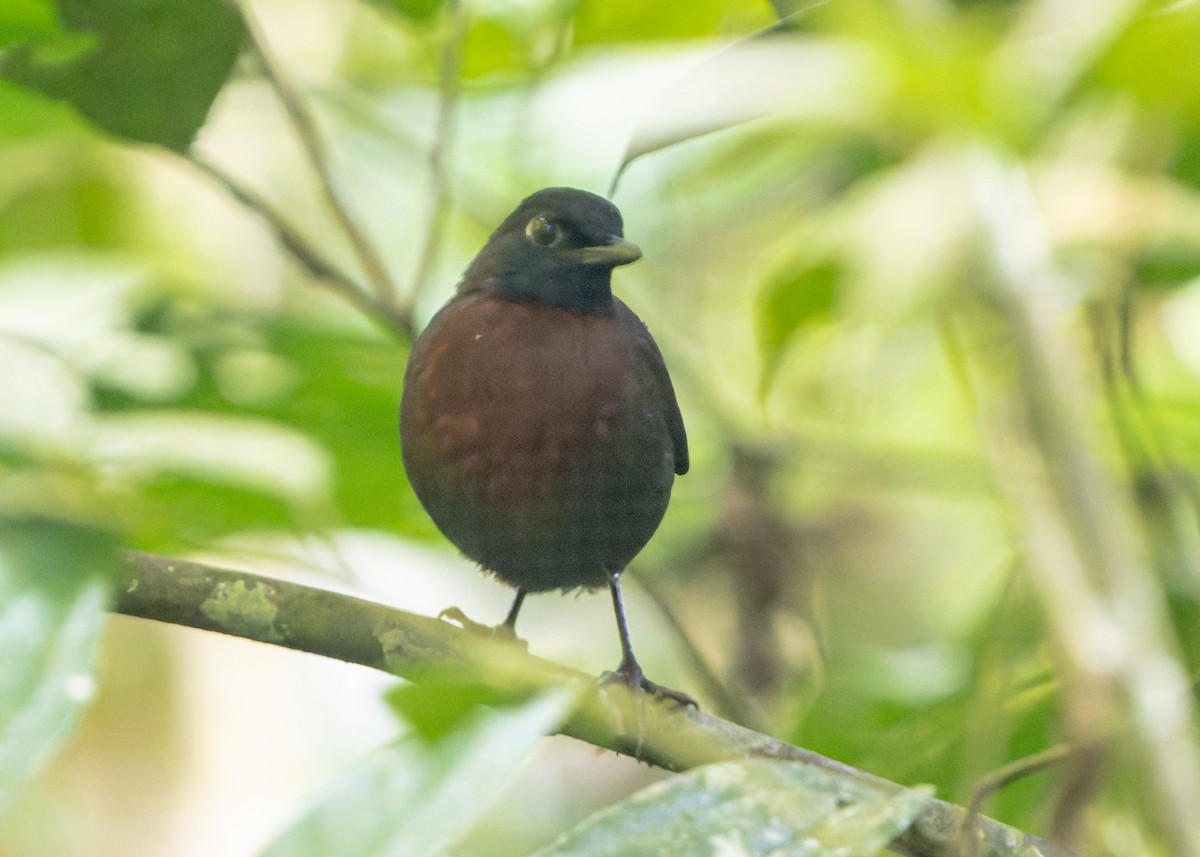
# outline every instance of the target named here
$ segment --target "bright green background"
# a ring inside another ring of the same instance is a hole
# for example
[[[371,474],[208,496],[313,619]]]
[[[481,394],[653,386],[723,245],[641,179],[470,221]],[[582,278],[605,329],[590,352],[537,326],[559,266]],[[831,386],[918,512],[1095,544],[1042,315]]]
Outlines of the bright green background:
[[[1085,736],[1109,741],[1103,767],[1062,765],[1002,789],[985,809],[1022,830],[1070,835],[1084,854],[1175,854],[1190,834],[1162,794],[1187,794],[1195,755],[1191,678],[1200,657],[1200,4],[843,0],[789,5],[786,25],[767,2],[704,0],[690,4],[488,0],[471,5],[464,28],[455,5],[432,0],[264,0],[251,6],[276,62],[317,119],[334,187],[424,323],[498,220],[527,192],[557,183],[610,193],[646,258],[616,274],[615,289],[653,329],[676,381],[694,454],[662,529],[636,564],[629,587],[636,645],[655,679],[696,692],[706,707],[866,770],[966,803],[980,777],[1014,759]],[[220,0],[9,0],[0,7],[0,662],[0,855],[256,853],[311,802],[316,808],[266,853],[299,854],[321,829],[319,853],[601,854],[642,811],[669,816],[713,784],[697,774],[552,839],[660,775],[539,735],[562,714],[554,699],[489,717],[441,689],[379,705],[385,683],[346,667],[103,614],[117,546],[202,555],[356,591],[430,614],[454,602],[482,621],[499,620],[507,594],[454,557],[407,490],[398,455],[395,414],[408,343],[312,281],[251,214],[187,159],[209,160],[282,211],[317,251],[366,282],[233,12]],[[532,599],[521,626],[534,651],[598,672],[618,659],[606,597]],[[1102,509],[1135,599],[1099,582],[1105,559],[1079,544],[1056,556],[1039,525],[1059,509]],[[440,96],[455,88],[453,134],[439,145],[450,191],[428,278],[413,290],[434,209],[430,160]],[[818,835],[868,854],[920,801],[914,798]],[[1114,616],[1111,635],[1083,638],[1088,599],[1052,590],[1076,556]],[[734,776],[749,819],[767,798],[801,789],[748,770]],[[1080,457],[1096,469],[1089,489],[1056,496],[1055,468]],[[459,790],[472,809],[446,832],[419,821]],[[1153,753],[1155,724],[1182,717],[1174,771]],[[1125,647],[1094,685],[1080,666],[1115,639]],[[1134,717],[1137,676],[1164,706]],[[665,622],[644,586],[667,599],[686,637]],[[461,68],[450,88],[438,78],[447,49]],[[687,854],[730,827],[718,814]],[[406,729],[406,711],[419,737],[373,753]],[[1063,794],[1084,795],[1065,827]],[[1022,339],[1022,312],[1041,339]]]

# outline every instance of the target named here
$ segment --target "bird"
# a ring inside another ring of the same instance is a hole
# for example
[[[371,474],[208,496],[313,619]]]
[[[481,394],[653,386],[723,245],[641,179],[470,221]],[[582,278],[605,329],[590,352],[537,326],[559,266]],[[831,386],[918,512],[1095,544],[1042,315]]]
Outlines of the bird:
[[[641,259],[641,249],[624,238],[622,215],[610,200],[579,188],[550,187],[529,195],[504,219],[466,269],[452,298],[437,312],[413,344],[403,379],[399,423],[403,467],[417,498],[442,534],[480,568],[517,590],[512,605],[498,631],[515,638],[515,622],[527,593],[609,588],[622,652],[620,665],[604,677],[689,707],[697,703],[689,696],[649,681],[633,653],[619,577],[656,531],[667,509],[675,477],[689,470],[688,441],[680,408],[663,356],[645,324],[611,291],[612,269]]]

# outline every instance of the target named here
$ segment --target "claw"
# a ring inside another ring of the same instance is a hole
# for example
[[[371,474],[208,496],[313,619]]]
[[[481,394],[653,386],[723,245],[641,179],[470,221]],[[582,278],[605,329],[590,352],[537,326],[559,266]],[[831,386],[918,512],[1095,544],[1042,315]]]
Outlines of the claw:
[[[630,687],[638,689],[651,695],[657,699],[670,701],[682,707],[699,709],[699,705],[694,698],[683,692],[667,688],[648,679],[636,665],[632,669],[624,665],[616,670],[604,673],[599,680],[604,683],[620,683]]]

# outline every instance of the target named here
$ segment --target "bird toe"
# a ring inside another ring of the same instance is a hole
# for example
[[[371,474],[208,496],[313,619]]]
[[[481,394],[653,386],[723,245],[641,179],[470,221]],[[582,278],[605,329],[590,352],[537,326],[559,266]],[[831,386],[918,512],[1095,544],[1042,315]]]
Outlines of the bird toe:
[[[689,694],[662,686],[648,679],[639,668],[630,669],[626,667],[622,667],[616,670],[604,673],[600,678],[601,683],[619,683],[649,694],[657,699],[671,702],[681,707],[699,709],[697,701]]]
[[[469,633],[519,643],[527,648],[527,643],[516,636],[514,628],[506,622],[493,626],[471,620],[459,607],[451,606],[442,610],[437,614],[437,618],[458,626]]]

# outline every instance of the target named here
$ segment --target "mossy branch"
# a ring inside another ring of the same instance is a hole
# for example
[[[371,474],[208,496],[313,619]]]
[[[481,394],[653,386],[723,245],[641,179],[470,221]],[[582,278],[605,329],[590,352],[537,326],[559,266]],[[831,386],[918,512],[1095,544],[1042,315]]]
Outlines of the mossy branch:
[[[126,553],[126,575],[112,609],[127,615],[223,633],[367,666],[414,681],[450,674],[458,681],[488,688],[504,698],[523,699],[568,682],[595,683],[593,676],[529,654],[522,646],[467,632],[446,622],[355,597],[278,579],[145,553]],[[562,729],[561,733],[675,772],[714,762],[757,757],[801,762],[887,796],[899,794],[905,787],[706,713],[663,703],[619,685],[599,685]],[[962,807],[933,800],[909,829],[890,843],[893,851],[909,857],[948,857],[956,853],[956,837],[966,813]],[[985,857],[1040,855],[1070,857],[1068,850],[991,819],[975,818],[976,854]]]

